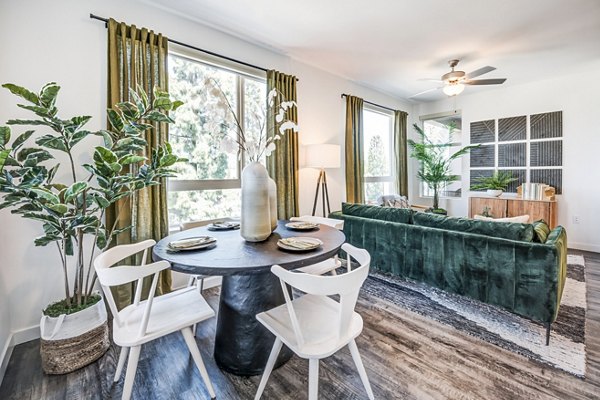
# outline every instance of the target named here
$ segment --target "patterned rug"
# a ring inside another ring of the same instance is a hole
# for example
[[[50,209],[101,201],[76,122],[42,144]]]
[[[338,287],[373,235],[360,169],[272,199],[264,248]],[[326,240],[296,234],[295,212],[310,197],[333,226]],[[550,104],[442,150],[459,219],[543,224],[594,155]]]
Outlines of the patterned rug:
[[[503,309],[444,291],[424,284],[406,280],[392,275],[377,273],[371,273],[363,288],[366,292],[409,310],[447,325],[513,352],[517,353],[544,364],[563,370],[580,377],[585,377],[585,332],[586,290],[583,256],[568,255],[568,275],[557,320],[552,326],[550,345],[545,345],[545,327],[541,324],[518,316]]]

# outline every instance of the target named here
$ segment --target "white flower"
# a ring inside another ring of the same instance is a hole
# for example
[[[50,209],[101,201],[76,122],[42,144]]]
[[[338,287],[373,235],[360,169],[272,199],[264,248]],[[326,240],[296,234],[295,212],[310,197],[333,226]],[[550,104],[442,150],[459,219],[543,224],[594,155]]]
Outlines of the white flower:
[[[291,129],[295,132],[298,132],[298,125],[293,122],[288,120],[281,124],[279,128],[279,131],[281,135],[284,135],[286,130]]]
[[[281,135],[280,134],[276,134],[273,139],[274,140],[279,140],[281,139]]]
[[[275,143],[271,143],[266,147],[265,152],[266,156],[270,156],[272,152],[276,149],[276,147]]]
[[[275,98],[277,95],[277,88],[276,90],[275,88],[271,90],[268,94],[268,98],[271,99]]]
[[[281,123],[283,120],[285,113],[286,112],[282,109],[281,108],[279,112],[276,116],[275,119],[277,123]]]
[[[281,103],[280,106],[283,110],[288,110],[286,109],[291,108],[295,106],[296,106],[296,102],[294,101],[286,101]]]
[[[220,143],[220,148],[223,152],[228,153],[233,153],[239,151],[239,146],[232,140],[228,137],[225,137]]]

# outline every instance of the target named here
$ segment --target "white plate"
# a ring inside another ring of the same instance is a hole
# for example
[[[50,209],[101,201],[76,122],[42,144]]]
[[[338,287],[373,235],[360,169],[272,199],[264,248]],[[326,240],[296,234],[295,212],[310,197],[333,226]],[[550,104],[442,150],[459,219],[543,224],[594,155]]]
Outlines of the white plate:
[[[316,238],[308,237],[294,237],[286,239],[293,239],[304,242],[311,243],[313,246],[306,248],[299,248],[288,245],[280,240],[278,240],[277,245],[280,248],[285,250],[299,252],[308,251],[316,249],[322,245],[324,245],[322,241]]]
[[[211,246],[215,244],[216,243],[216,239],[212,237],[206,236],[198,237],[199,238],[206,238],[206,241],[193,246],[187,247],[181,248],[183,247],[173,247],[172,248],[170,244],[167,245],[169,251],[175,252],[184,251],[196,250],[206,248]],[[185,238],[188,239],[194,239],[192,238]]]
[[[306,222],[290,222],[285,225],[285,227],[291,230],[306,231],[313,230],[319,228],[319,224],[312,223]]]

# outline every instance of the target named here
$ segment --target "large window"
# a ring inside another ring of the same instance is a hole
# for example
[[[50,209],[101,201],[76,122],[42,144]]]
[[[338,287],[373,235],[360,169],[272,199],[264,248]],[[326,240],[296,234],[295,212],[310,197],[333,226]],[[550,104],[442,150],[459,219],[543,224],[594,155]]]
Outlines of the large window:
[[[218,105],[219,94],[206,89],[205,79],[211,79],[218,83],[234,110],[237,118],[244,124],[247,135],[258,135],[265,122],[266,104],[266,87],[265,78],[207,62],[185,54],[171,53],[169,57],[169,91],[172,96],[186,103],[171,114],[175,121],[170,130],[170,141],[176,154],[188,158],[189,162],[177,165],[178,177],[169,181],[168,192],[169,224],[174,228],[182,222],[218,218],[228,216],[239,216],[241,209],[241,183],[240,176],[244,157],[239,158],[235,148],[223,145],[223,138],[227,135],[235,137],[235,127],[223,123],[225,110]]]
[[[392,194],[396,192],[395,185],[395,180],[396,172],[394,168],[393,143],[393,114],[381,111],[375,108],[365,107],[363,110],[363,118],[364,140],[363,147],[365,164],[364,173],[365,203],[375,203],[378,196],[386,194]]]
[[[440,147],[444,152],[446,158],[453,154],[461,148],[462,139],[461,138],[461,115],[454,113],[450,113],[450,115],[438,115],[421,117],[423,125],[423,130],[429,142],[433,145],[444,145]],[[451,182],[439,191],[439,197],[461,197],[462,189],[462,183],[460,179],[457,181]],[[461,176],[462,168],[462,158],[459,158],[452,161],[451,166],[451,174]],[[433,191],[426,183],[421,182],[421,193],[422,197],[433,197]],[[445,145],[450,144],[450,146]]]

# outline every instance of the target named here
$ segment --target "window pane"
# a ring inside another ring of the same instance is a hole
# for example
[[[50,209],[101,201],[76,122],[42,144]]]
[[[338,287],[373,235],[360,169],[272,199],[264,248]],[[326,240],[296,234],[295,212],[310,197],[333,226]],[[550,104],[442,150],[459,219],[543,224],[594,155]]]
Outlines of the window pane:
[[[168,193],[169,215],[169,223],[172,228],[177,228],[180,223],[185,222],[219,218],[224,217],[239,217],[241,210],[241,189],[229,189],[223,190],[185,191]]]
[[[391,127],[391,116],[372,111],[364,110],[363,114],[364,118],[364,150],[365,168],[364,173],[366,177],[379,176],[389,176],[392,174],[391,155],[392,136]]]
[[[387,194],[391,194],[395,193],[394,184],[393,182],[365,182],[365,202],[368,204],[376,204],[377,197],[381,195]]]
[[[265,83],[254,79],[245,78],[244,83],[244,105],[245,109],[244,120],[247,138],[254,143],[262,143],[266,138],[266,98],[267,96]],[[263,155],[260,161],[265,165],[267,157]]]
[[[214,79],[222,89],[232,107],[236,111],[237,74],[222,70],[182,57],[169,55],[169,92],[173,98],[181,100],[186,103],[171,114],[176,122],[170,126],[169,140],[173,147],[174,152],[189,159],[189,163],[181,163],[177,164],[178,179],[190,180],[201,179],[238,179],[238,161],[235,149],[226,152],[221,143],[225,136],[235,137],[235,126],[232,122],[233,115],[223,104],[218,93],[212,93],[205,88],[205,79]]]

